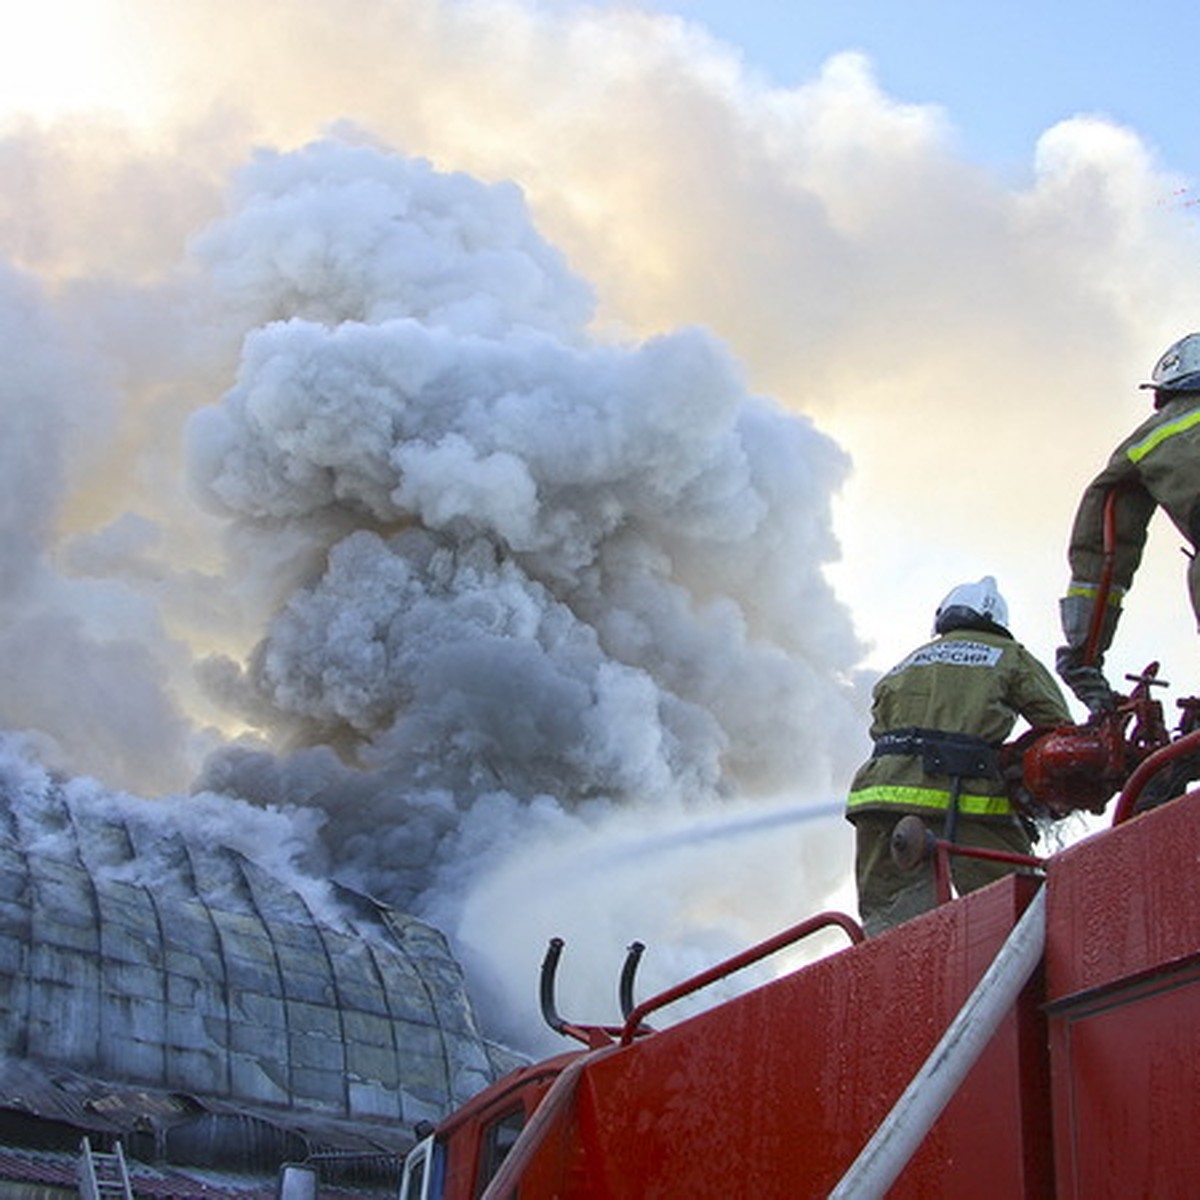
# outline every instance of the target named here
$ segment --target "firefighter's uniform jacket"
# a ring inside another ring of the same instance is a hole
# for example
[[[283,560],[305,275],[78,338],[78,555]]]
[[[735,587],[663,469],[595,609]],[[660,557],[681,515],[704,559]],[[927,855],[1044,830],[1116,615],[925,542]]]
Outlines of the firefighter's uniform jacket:
[[[1106,466],[1084,492],[1074,520],[1068,554],[1072,577],[1068,596],[1095,597],[1103,566],[1103,510],[1107,493],[1116,486],[1122,490],[1116,501],[1113,582],[1108,604],[1117,611],[1140,563],[1150,518],[1159,505],[1193,548],[1200,547],[1200,392],[1186,392],[1162,406],[1117,447]],[[1193,557],[1188,575],[1191,603],[1200,624],[1200,559]],[[1100,650],[1106,649],[1114,621],[1110,623]]]
[[[1007,738],[1019,715],[1034,726],[1054,726],[1072,722],[1061,688],[1046,668],[1024,647],[1000,630],[957,629],[917,649],[879,680],[874,689],[871,734],[878,752],[859,769],[850,787],[847,815],[852,822],[856,814],[871,811],[928,814],[947,809],[952,784],[948,776],[927,774],[922,754],[895,752],[911,732],[915,742],[934,734],[969,735],[997,748]],[[1002,779],[998,775],[962,779],[958,808],[965,817],[1011,819],[1012,810]]]

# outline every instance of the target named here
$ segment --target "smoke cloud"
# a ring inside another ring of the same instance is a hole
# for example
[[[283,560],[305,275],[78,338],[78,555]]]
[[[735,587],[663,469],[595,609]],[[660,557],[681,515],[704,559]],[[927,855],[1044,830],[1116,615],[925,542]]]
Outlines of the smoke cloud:
[[[140,357],[145,385],[97,406],[86,381],[63,380],[63,433],[17,450],[19,461],[51,468],[69,453],[72,405],[116,431],[119,404],[178,421],[184,477],[134,510],[64,539],[55,562],[51,529],[66,509],[66,465],[14,490],[12,578],[23,587],[44,572],[37,620],[63,622],[65,633],[22,628],[14,640],[37,687],[14,691],[8,724],[49,738],[55,765],[152,790],[185,771],[210,814],[220,795],[270,808],[317,812],[307,865],[444,924],[503,1014],[519,1004],[504,960],[466,927],[480,887],[507,889],[539,860],[565,874],[600,871],[614,896],[601,946],[628,936],[618,853],[584,865],[612,821],[632,843],[648,814],[687,826],[719,803],[828,801],[856,757],[862,698],[853,676],[861,648],[821,569],[835,554],[829,501],[847,473],[847,456],[808,420],[748,392],[739,364],[715,336],[695,327],[636,341],[593,334],[594,294],[532,225],[520,193],[373,146],[328,139],[291,152],[261,152],[233,176],[225,211],[192,240],[186,260],[159,283],[125,288],[119,299],[139,314],[168,299],[177,309],[156,325],[176,337],[185,362],[208,352],[195,378],[160,380],[159,347]],[[82,285],[40,297],[45,319],[101,337],[115,334]],[[505,936],[523,957],[542,948],[526,927],[543,889],[563,890],[563,875],[510,902]],[[43,597],[72,586],[85,616],[108,601],[107,620],[72,626]],[[13,401],[24,417],[55,394],[38,375]],[[172,545],[173,521],[184,525],[183,545],[211,541],[203,572]],[[695,882],[651,915],[652,928],[692,904]],[[188,408],[224,362],[232,374],[224,394]],[[22,333],[53,364],[71,361],[57,341]],[[213,727],[189,723],[189,699],[215,715]],[[13,276],[13,294],[37,299],[36,284]],[[114,450],[94,437],[85,444],[99,464]],[[829,870],[810,873],[805,886],[836,887]],[[40,695],[73,689],[73,703],[60,708]],[[191,674],[180,695],[171,690],[171,666]],[[151,479],[164,470],[144,443]],[[103,379],[104,359],[83,359]]]
[[[326,813],[321,845],[338,877],[458,928],[458,906],[491,870],[508,871],[515,856],[532,891],[511,904],[522,926],[541,901],[524,852],[571,842],[627,809],[692,814],[724,798],[828,797],[850,764],[862,717],[852,674],[860,646],[820,569],[833,553],[829,499],[846,472],[846,456],[808,421],[747,393],[735,360],[710,334],[690,329],[633,344],[590,337],[591,295],[527,221],[515,192],[371,149],[321,142],[290,155],[263,156],[239,178],[233,212],[198,242],[225,311],[252,313],[235,384],[220,403],[199,409],[186,426],[191,474],[199,500],[228,520],[240,549],[235,576],[265,594],[256,548],[284,529],[299,547],[294,588],[245,663],[210,657],[202,677],[272,743],[272,753],[237,746],[210,759],[201,784],[251,798],[316,804]]]
[[[436,919],[455,941],[508,1036],[528,1039],[536,962],[548,935],[568,936],[563,981],[585,1011],[612,988],[626,942],[647,940],[647,988],[805,915],[845,885],[850,848],[833,810],[865,744],[866,664],[885,666],[927,632],[930,607],[958,579],[997,575],[1023,641],[1050,657],[1067,527],[1077,492],[1142,410],[1134,386],[1163,345],[1198,322],[1195,221],[1169,199],[1181,184],[1132,131],[1093,115],[1072,116],[1043,135],[1024,180],[999,181],[960,157],[949,114],[885,95],[862,57],[842,54],[795,89],[770,88],[694,25],[622,6],[540,5],[509,0],[404,0],[370,7],[331,0],[204,6],[132,0],[109,12],[112,40],[153,44],[154,76],[137,106],[53,117],[14,113],[0,131],[0,342],[4,347],[0,594],[1,726],[32,736],[49,766],[152,796],[190,792],[294,810],[310,835],[307,865]],[[1190,667],[1193,637],[1172,545],[1159,581],[1151,554],[1121,631],[1130,670],[1157,656]],[[1161,612],[1179,618],[1181,641],[1164,647]]]

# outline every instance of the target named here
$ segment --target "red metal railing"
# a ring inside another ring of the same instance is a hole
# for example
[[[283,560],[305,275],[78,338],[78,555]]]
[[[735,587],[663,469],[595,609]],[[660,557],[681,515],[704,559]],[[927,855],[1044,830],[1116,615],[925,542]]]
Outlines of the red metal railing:
[[[641,1029],[643,1020],[648,1014],[736,972],[824,928],[835,926],[841,928],[854,944],[863,941],[865,936],[860,924],[846,914],[831,911],[821,913],[768,939],[641,1003],[630,1012],[621,1033],[620,1043],[627,1046]]]
[[[934,843],[935,857],[935,895],[939,905],[949,902],[951,898],[951,883],[950,858],[952,854],[985,860],[1012,864],[1016,866],[1037,869],[1044,868],[1045,860],[1037,856],[973,847],[936,838]]]
[[[1200,730],[1194,730],[1148,756],[1134,771],[1127,781],[1118,798],[1111,821],[1114,826],[1122,823],[1134,815],[1135,806],[1147,781],[1160,770],[1176,760],[1200,751]]]

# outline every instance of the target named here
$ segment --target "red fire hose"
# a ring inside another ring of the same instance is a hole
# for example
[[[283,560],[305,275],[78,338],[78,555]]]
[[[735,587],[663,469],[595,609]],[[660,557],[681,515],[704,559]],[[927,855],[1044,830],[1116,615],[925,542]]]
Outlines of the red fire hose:
[[[1111,588],[1115,562],[1116,538],[1116,502],[1120,489],[1115,487],[1107,493],[1104,503],[1102,520],[1103,536],[1103,558],[1101,575],[1093,601],[1093,607],[1083,657],[1083,666],[1094,665]]]

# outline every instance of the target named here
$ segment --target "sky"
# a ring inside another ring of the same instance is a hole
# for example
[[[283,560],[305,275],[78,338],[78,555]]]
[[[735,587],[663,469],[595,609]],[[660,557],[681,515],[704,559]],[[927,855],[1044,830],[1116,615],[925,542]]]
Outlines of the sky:
[[[6,752],[144,799],[192,793],[296,811],[310,843],[305,865],[435,919],[467,963],[497,1031],[520,1041],[545,938],[566,935],[564,1006],[608,988],[633,937],[664,948],[642,971],[663,984],[827,905],[849,906],[849,829],[836,815],[866,739],[871,682],[929,633],[934,606],[956,582],[996,575],[1020,641],[1052,661],[1068,530],[1079,492],[1148,407],[1139,385],[1166,344],[1200,325],[1195,142],[1186,122],[1188,14],[1011,4],[999,13],[946,4],[874,5],[581,4],[524,0],[211,0],[63,0],[27,8],[0,47],[0,415],[0,648]],[[1159,518],[1108,664],[1113,680],[1161,659],[1172,699],[1199,691],[1179,538]]]
[[[962,154],[1013,179],[1027,176],[1038,137],[1059,121],[1090,112],[1131,128],[1163,162],[1193,180],[1200,169],[1200,151],[1189,133],[1187,116],[1191,50],[1200,19],[1183,5],[1160,0],[1144,5],[1067,2],[1048,6],[1022,2],[1000,6],[937,0],[916,0],[901,7],[886,0],[852,0],[846,3],[727,3],[720,0],[664,0],[653,7],[698,22],[739,51],[747,68],[762,71],[776,84],[789,87],[811,77],[829,56],[852,48],[870,56],[882,88],[907,102],[936,105],[946,111]]]

